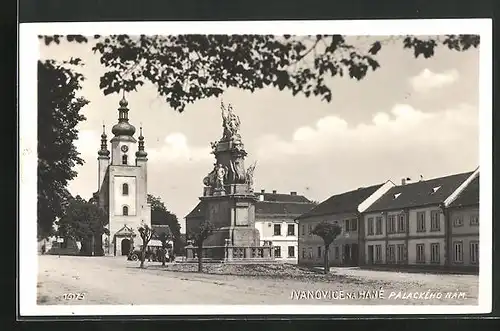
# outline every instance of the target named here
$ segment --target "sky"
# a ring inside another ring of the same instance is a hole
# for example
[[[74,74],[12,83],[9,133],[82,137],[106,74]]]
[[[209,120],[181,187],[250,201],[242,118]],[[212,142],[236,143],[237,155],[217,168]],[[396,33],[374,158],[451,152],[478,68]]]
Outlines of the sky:
[[[220,113],[220,102],[229,103],[241,120],[241,134],[247,153],[246,166],[257,160],[254,177],[255,189],[286,193],[294,191],[312,200],[322,201],[335,194],[391,180],[396,183],[407,177],[417,181],[421,176],[425,179],[474,170],[479,164],[479,137],[478,114],[479,92],[479,49],[474,49],[464,52],[449,51],[443,47],[431,59],[416,58],[399,43],[389,43],[382,48],[377,57],[381,67],[360,81],[337,77],[328,81],[334,95],[330,104],[315,97],[292,96],[291,92],[267,88],[252,93],[235,89],[226,90],[222,97],[201,100],[187,106],[183,113],[178,113],[159,97],[154,87],[147,84],[136,92],[127,94],[130,122],[138,129],[142,125],[148,159],[148,192],[161,198],[169,210],[177,215],[183,232],[185,215],[197,204],[202,193],[202,179],[213,167],[214,157],[210,153],[210,142],[221,138],[222,128]],[[116,94],[105,96],[99,88],[99,78],[105,71],[90,46],[63,42],[59,45],[40,46],[41,59],[67,60],[72,57],[80,57],[86,65],[78,70],[86,77],[81,94],[91,102],[81,110],[88,120],[79,124],[79,138],[76,144],[86,164],[76,167],[78,175],[69,185],[70,193],[88,198],[97,190],[97,155],[103,123],[107,129],[108,139],[112,137],[111,128],[118,120],[118,103],[122,96]],[[371,38],[360,38],[369,44]]]

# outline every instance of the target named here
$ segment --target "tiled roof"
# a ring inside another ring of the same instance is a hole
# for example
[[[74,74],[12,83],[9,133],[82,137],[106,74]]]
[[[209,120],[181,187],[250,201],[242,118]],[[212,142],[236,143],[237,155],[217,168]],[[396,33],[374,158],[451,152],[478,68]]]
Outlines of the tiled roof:
[[[397,186],[392,188],[366,210],[365,212],[369,212],[409,208],[424,206],[429,205],[434,205],[442,203],[474,172],[468,172],[418,182]]]
[[[368,187],[364,187],[351,191],[332,196],[321,203],[307,213],[302,215],[297,219],[304,219],[310,217],[324,215],[357,212],[358,206],[365,200],[378,190],[383,184],[379,184]]]
[[[167,235],[171,235],[170,227],[167,225],[156,225],[154,224],[150,226],[154,231],[154,238],[159,238],[161,233],[166,233]]]
[[[450,205],[450,207],[458,207],[475,205],[479,205],[479,175],[473,179],[469,184],[458,196]]]
[[[278,202],[258,201],[255,206],[256,208],[256,215],[291,215],[298,216],[309,211],[316,206],[313,202],[305,203]]]
[[[205,215],[205,213],[204,204],[200,201],[195,207],[192,211],[185,216],[187,218],[201,217]]]
[[[310,210],[316,205],[302,195],[291,194],[269,193],[254,193],[258,197],[263,194],[264,198],[264,201],[257,200],[255,204],[256,210],[256,215],[291,215],[298,216]],[[188,218],[202,217],[205,215],[204,204],[200,201],[190,213],[185,217]]]

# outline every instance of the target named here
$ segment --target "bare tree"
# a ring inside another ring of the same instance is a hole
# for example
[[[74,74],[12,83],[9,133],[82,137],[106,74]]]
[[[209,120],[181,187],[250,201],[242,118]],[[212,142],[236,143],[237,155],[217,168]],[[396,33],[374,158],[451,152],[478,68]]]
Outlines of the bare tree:
[[[319,236],[323,239],[324,243],[325,250],[324,255],[324,272],[326,275],[329,271],[329,247],[331,244],[342,231],[341,227],[337,224],[327,222],[323,221],[315,226],[312,232],[312,234]]]
[[[217,228],[210,221],[206,220],[188,234],[190,239],[191,239],[196,247],[197,251],[198,263],[198,272],[202,272],[203,268],[202,261],[203,243],[213,232]]]
[[[144,263],[146,256],[146,252],[147,246],[150,241],[152,237],[154,232],[153,229],[146,224],[142,224],[138,229],[141,238],[143,243],[142,245],[141,252],[141,261],[140,268],[144,268]]]

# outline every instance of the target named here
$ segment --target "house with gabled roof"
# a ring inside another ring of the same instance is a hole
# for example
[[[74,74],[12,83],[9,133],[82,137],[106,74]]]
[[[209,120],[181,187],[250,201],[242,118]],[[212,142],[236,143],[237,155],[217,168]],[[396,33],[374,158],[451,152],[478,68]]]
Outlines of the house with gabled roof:
[[[314,202],[296,192],[284,193],[280,193],[275,190],[268,192],[263,190],[255,193],[257,200],[255,203],[255,228],[259,231],[260,239],[260,245],[272,244],[274,251],[275,260],[288,263],[297,263],[298,251],[298,226],[295,220],[297,217],[307,212],[317,205]],[[186,217],[186,232],[188,233],[201,222],[205,219],[205,210],[206,206],[200,201]]]
[[[467,172],[433,179],[410,183],[403,180],[401,184],[392,188],[364,211],[363,222],[364,233],[363,240],[363,263],[369,265],[396,265],[445,266],[448,258],[447,235],[446,203],[448,198],[454,195],[464,187],[464,183],[470,178],[473,172]]]
[[[323,239],[317,236],[312,234],[314,227],[321,222],[325,221],[335,223],[342,227],[342,231],[330,247],[329,257],[330,265],[358,265],[360,253],[359,247],[359,243],[362,236],[359,225],[362,213],[367,208],[395,185],[392,181],[366,187],[361,187],[355,190],[334,195],[322,202],[313,209],[297,218],[299,225],[299,264],[306,265],[322,265],[324,260],[324,246]]]
[[[462,190],[448,200],[448,206],[447,210],[449,235],[447,236],[448,242],[448,265],[452,267],[462,267],[474,269],[478,269],[479,265],[479,192],[480,187],[479,170],[478,168],[465,184]]]

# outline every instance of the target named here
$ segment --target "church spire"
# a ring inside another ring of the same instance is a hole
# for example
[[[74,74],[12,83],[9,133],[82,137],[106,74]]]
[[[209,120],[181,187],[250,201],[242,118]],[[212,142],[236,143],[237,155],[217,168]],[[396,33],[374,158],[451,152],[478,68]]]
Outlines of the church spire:
[[[138,138],[139,142],[138,143],[138,150],[136,153],[136,157],[139,158],[146,158],[147,156],[147,152],[145,152],[144,147],[144,138],[142,132],[142,126],[141,124],[140,130],[140,134]]]
[[[127,108],[128,102],[125,97],[125,92],[119,104],[118,112],[119,111],[118,123],[113,126],[112,132],[116,137],[121,136],[126,136],[133,137],[136,130],[134,126],[129,123],[128,113],[129,109]]]
[[[98,155],[101,157],[109,157],[110,152],[109,151],[107,148],[107,136],[105,132],[105,126],[103,123],[103,131],[101,137],[101,148],[98,152]]]

